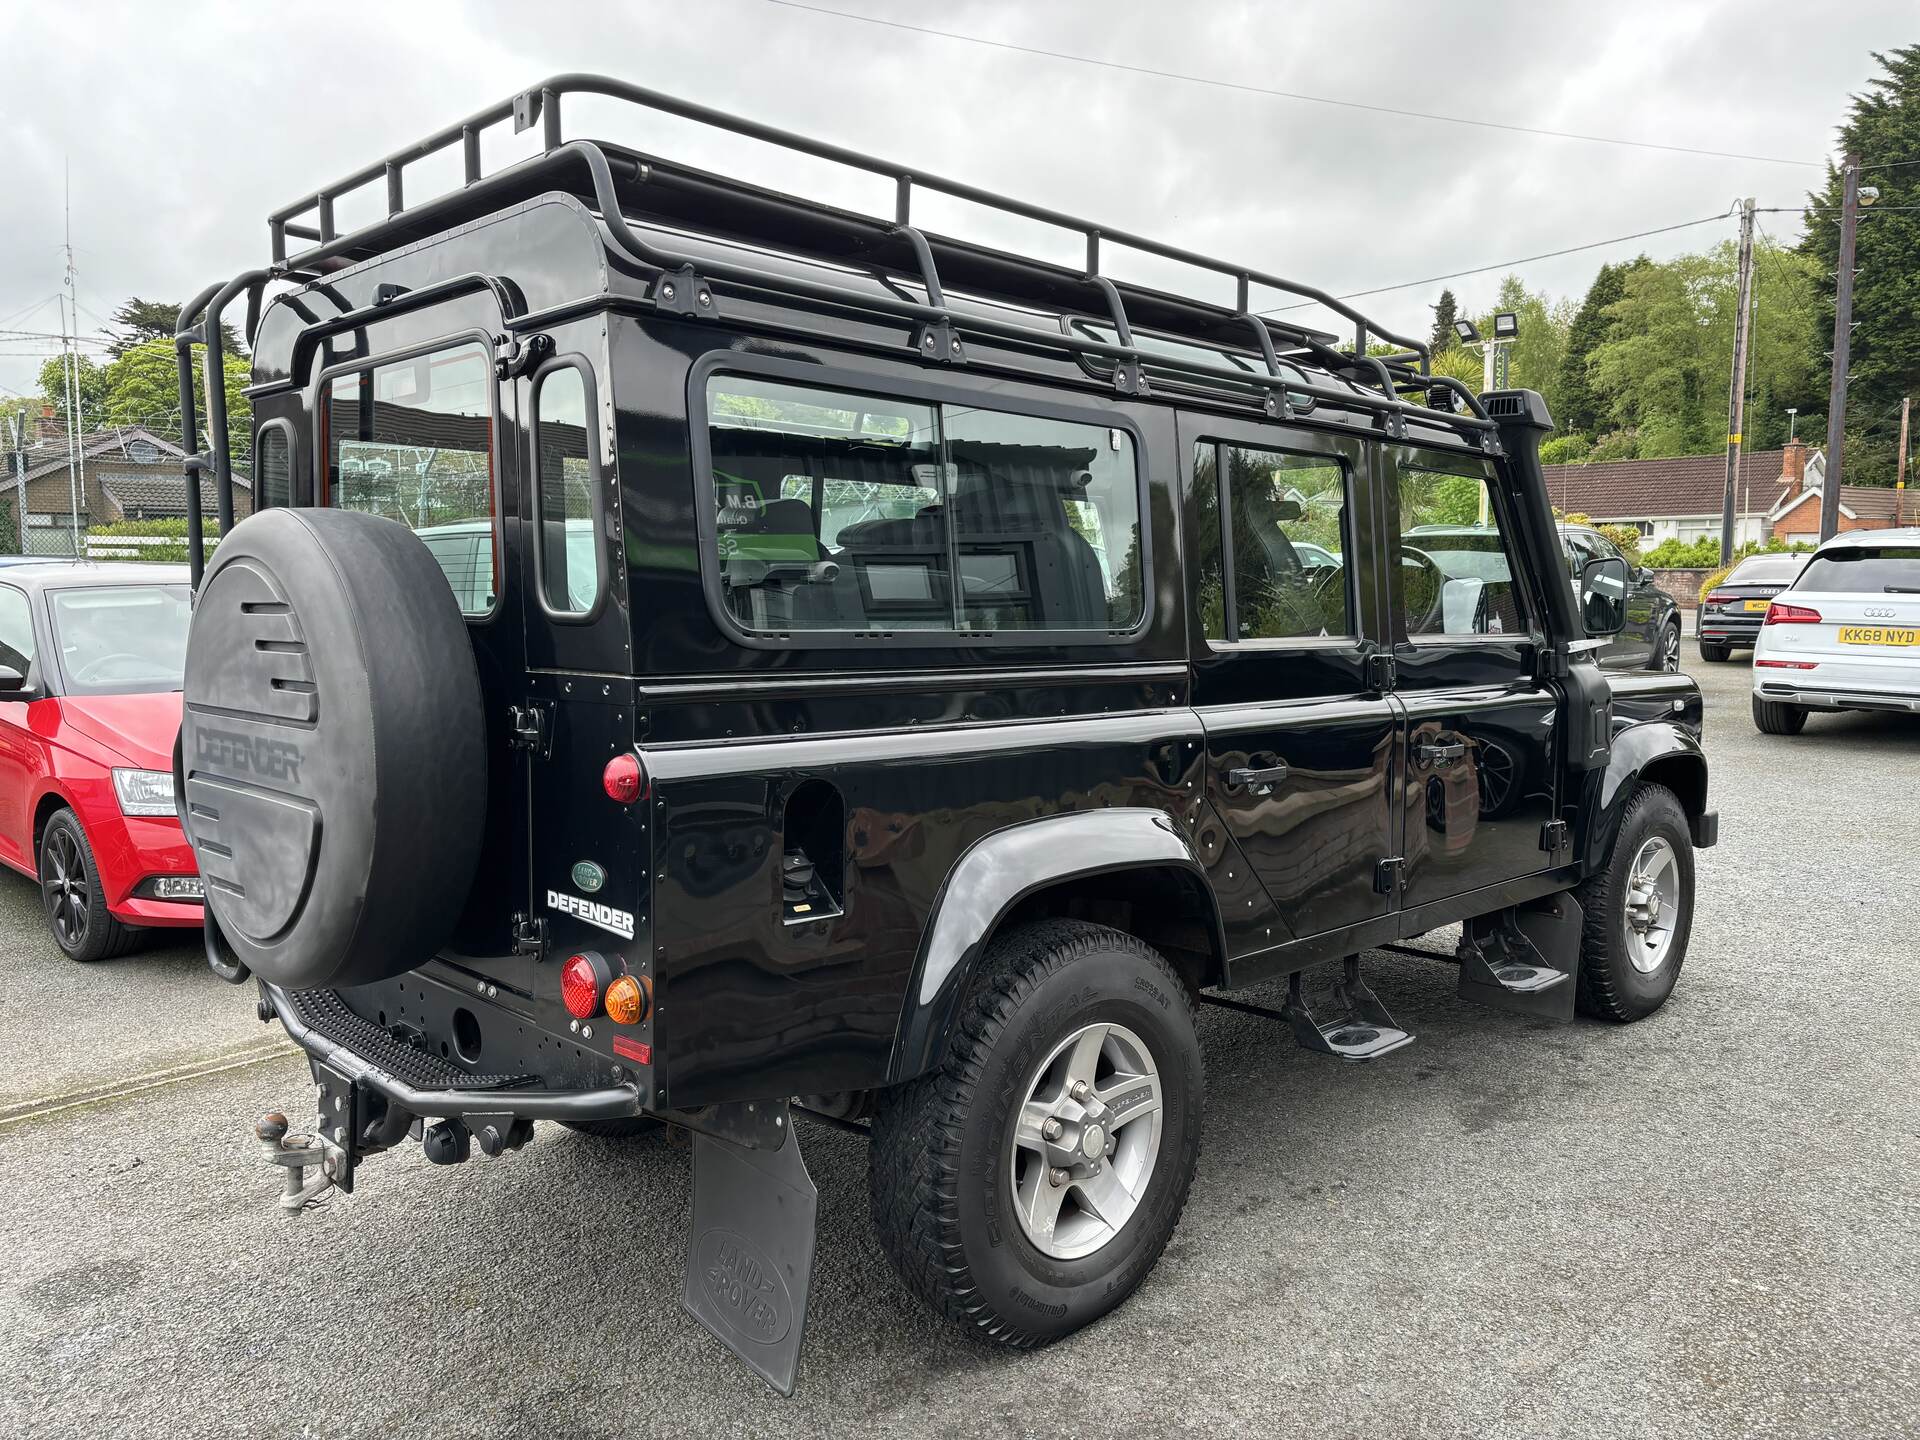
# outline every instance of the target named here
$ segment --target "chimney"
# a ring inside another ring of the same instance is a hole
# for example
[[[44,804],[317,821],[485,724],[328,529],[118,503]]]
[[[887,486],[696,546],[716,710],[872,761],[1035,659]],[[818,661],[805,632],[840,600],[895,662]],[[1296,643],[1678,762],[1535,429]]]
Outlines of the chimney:
[[[36,423],[35,436],[37,443],[44,445],[64,444],[66,439],[65,426],[51,403],[43,403]]]
[[[1804,484],[1808,452],[1808,446],[1796,438],[1785,445],[1783,456],[1783,472],[1779,480],[1783,488],[1783,499],[1792,500],[1798,497]]]

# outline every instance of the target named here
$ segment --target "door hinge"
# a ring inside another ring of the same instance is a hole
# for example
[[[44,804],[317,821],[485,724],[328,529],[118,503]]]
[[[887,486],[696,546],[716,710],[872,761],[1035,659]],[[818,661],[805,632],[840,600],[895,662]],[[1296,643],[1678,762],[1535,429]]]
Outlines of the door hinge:
[[[546,758],[549,754],[551,738],[547,707],[535,703],[509,706],[508,743],[512,748],[525,749],[542,758]]]
[[[544,950],[546,939],[546,923],[544,918],[530,916],[524,913],[517,913],[513,916],[512,929],[515,953],[524,954],[539,954]]]
[[[1373,651],[1366,656],[1365,678],[1369,689],[1378,692],[1385,692],[1393,689],[1397,681],[1397,665],[1393,655],[1384,651]]]
[[[1571,833],[1569,823],[1563,819],[1556,819],[1545,823],[1542,828],[1540,840],[1540,849],[1551,854],[1556,853],[1570,845]]]
[[[1383,895],[1393,895],[1403,881],[1405,862],[1404,857],[1392,857],[1380,860],[1377,865],[1374,880],[1374,888],[1377,893]]]

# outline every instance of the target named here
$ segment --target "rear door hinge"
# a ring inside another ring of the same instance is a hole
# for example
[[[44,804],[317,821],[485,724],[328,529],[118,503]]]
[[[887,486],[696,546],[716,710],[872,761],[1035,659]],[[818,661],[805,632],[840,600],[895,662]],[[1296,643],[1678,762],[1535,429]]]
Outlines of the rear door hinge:
[[[1393,689],[1397,682],[1397,665],[1393,654],[1377,649],[1366,656],[1365,679],[1369,690],[1383,693]]]
[[[511,748],[524,749],[542,759],[549,757],[551,744],[551,729],[547,706],[537,703],[509,706],[508,742]]]
[[[1374,880],[1374,888],[1377,893],[1383,895],[1393,895],[1404,880],[1405,857],[1391,857],[1380,860],[1377,865]]]
[[[524,954],[539,954],[544,950],[546,939],[546,923],[544,918],[530,916],[524,913],[516,913],[513,918],[512,929],[515,953]]]
[[[1555,854],[1570,845],[1571,833],[1569,823],[1563,819],[1555,819],[1545,823],[1542,828],[1540,840],[1540,849],[1551,854]]]

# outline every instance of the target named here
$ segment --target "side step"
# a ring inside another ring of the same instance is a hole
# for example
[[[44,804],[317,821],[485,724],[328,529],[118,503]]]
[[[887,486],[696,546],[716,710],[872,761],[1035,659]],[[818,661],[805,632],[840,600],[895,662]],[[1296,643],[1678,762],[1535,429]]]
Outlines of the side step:
[[[1462,999],[1494,1009],[1564,1020],[1571,1019],[1574,1010],[1584,913],[1571,894],[1561,893],[1518,907],[1475,918],[1464,925],[1458,953],[1461,965],[1458,992]]]
[[[1297,972],[1289,978],[1288,1000],[1281,1011],[1205,993],[1200,998],[1206,1003],[1289,1023],[1298,1043],[1304,1048],[1353,1062],[1371,1061],[1412,1043],[1415,1036],[1396,1026],[1387,1010],[1360,977],[1358,954],[1346,957],[1342,979],[1334,984],[1329,1000],[1309,1002],[1304,993],[1301,973]]]

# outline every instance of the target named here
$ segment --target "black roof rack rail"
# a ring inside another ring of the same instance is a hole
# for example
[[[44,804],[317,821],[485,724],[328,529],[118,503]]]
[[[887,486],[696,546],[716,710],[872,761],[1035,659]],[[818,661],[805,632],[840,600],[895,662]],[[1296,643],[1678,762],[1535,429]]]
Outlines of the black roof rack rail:
[[[219,386],[209,388],[209,456],[199,454],[191,398],[191,344],[206,343],[211,365],[219,365],[219,314],[238,293],[247,292],[249,335],[255,329],[263,287],[269,279],[304,279],[372,254],[441,217],[578,166],[615,247],[657,275],[651,299],[663,311],[694,316],[718,314],[715,281],[912,322],[912,346],[923,360],[965,363],[965,333],[1112,361],[1114,386],[1123,393],[1144,393],[1147,367],[1247,387],[1269,413],[1290,414],[1294,395],[1374,412],[1390,434],[1401,435],[1412,417],[1483,442],[1493,423],[1478,400],[1460,383],[1431,376],[1428,346],[1391,332],[1339,298],[1314,287],[786,131],[609,77],[572,73],[553,76],[279,208],[269,218],[272,266],[207,290],[183,311],[177,341],[189,479],[214,472],[223,526],[231,522],[231,472]],[[619,183],[646,180],[653,165],[704,194],[718,190],[750,204],[784,206],[840,240],[853,233],[904,245],[926,297],[867,291],[730,259],[694,260],[642,235],[628,221]],[[569,93],[614,99],[893,180],[895,213],[887,219],[829,210],[800,200],[563,137],[560,101]],[[915,189],[1084,236],[1084,271],[963,242],[931,237],[912,223]],[[1033,306],[1075,290],[1100,302],[1115,339],[1044,328],[949,305],[938,262],[940,254],[986,275],[1019,278],[1031,294],[998,294],[1000,286],[965,287],[970,297]],[[1102,246],[1110,244],[1234,280],[1237,300],[1232,310],[1189,297],[1118,283],[1102,271]],[[1249,303],[1255,283],[1324,306],[1353,324],[1353,351],[1335,350],[1325,334],[1258,314]],[[405,197],[405,167],[456,146],[462,153],[463,187],[408,209]],[[516,133],[541,126],[542,153],[488,175],[482,167],[481,135],[510,120]],[[1153,313],[1157,331],[1222,354],[1221,363],[1145,350],[1135,343],[1129,302]],[[376,182],[384,184],[387,218],[343,234],[335,223],[338,200]],[[1275,338],[1355,388],[1318,384],[1279,360]],[[1230,364],[1224,333],[1248,333],[1259,370]],[[1465,401],[1465,413],[1408,400],[1440,389]],[[200,528],[198,483],[188,484],[189,531]],[[1372,340],[1401,348],[1385,359],[1366,354]],[[522,314],[508,323],[515,330],[541,318]],[[197,582],[200,549],[189,542]]]

